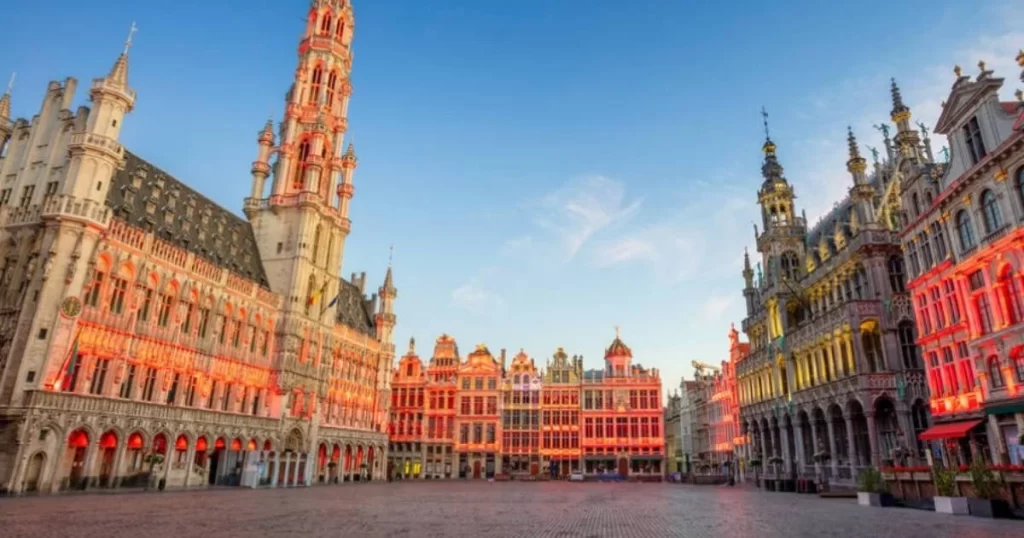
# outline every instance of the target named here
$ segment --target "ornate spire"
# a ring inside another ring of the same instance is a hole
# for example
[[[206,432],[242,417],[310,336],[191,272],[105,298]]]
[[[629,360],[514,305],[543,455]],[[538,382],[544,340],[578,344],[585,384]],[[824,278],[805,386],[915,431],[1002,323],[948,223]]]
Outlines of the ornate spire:
[[[130,29],[122,54],[119,56],[108,75],[107,81],[127,87],[128,83],[128,57],[129,51],[133,43],[133,36],[137,31],[137,27],[133,21]]]
[[[393,281],[392,265],[393,249],[393,244],[390,248],[388,266],[384,280],[383,289],[389,292],[393,292],[396,291]]]
[[[867,167],[866,160],[861,156],[856,138],[852,131],[852,127],[848,126],[848,137],[847,137],[849,152],[849,159],[847,162],[847,168],[853,178],[855,186],[866,182],[865,171]]]
[[[893,106],[891,114],[892,120],[898,124],[905,116],[909,121],[910,113],[910,109],[904,104],[901,92],[894,78],[891,78],[891,90]]]
[[[764,180],[761,191],[765,192],[773,190],[776,183],[787,183],[783,175],[784,171],[776,156],[776,145],[771,139],[768,124],[768,114],[762,106],[762,113],[764,127],[766,138],[762,148],[765,157],[762,167],[762,173]]]
[[[753,271],[750,260],[749,253],[746,247],[744,249],[744,267],[742,273],[744,280],[746,288],[749,289],[753,287]]]
[[[410,337],[407,355],[415,355],[415,339],[414,337]]]
[[[0,98],[0,119],[9,119],[11,112],[11,95],[16,75],[16,73],[12,73],[5,92]]]

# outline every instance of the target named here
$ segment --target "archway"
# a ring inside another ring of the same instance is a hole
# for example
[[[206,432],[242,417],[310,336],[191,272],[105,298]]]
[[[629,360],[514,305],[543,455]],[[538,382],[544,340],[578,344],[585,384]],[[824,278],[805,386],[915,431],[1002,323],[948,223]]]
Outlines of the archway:
[[[344,470],[343,479],[347,479],[351,480],[352,473],[353,467],[353,453],[351,445],[346,445],[345,449],[344,460]]]
[[[46,454],[41,451],[33,455],[29,461],[24,480],[24,492],[34,492],[39,491],[40,481],[42,476],[43,468],[45,470]]]
[[[217,484],[218,478],[226,450],[228,445],[224,437],[218,437],[214,443],[214,451],[210,458],[208,469],[208,484],[213,485]]]
[[[329,479],[334,483],[339,482],[338,477],[341,471],[340,466],[341,450],[339,444],[334,444],[332,450],[330,464],[329,462],[330,474]]]
[[[372,481],[376,472],[375,447],[371,445],[368,449],[367,466],[368,469],[366,475],[368,480]]]
[[[853,429],[854,444],[855,454],[850,455],[851,461],[857,466],[865,466],[871,464],[870,443],[868,436],[867,417],[865,416],[861,403],[857,400],[850,400],[847,404],[847,413],[850,418]]]
[[[357,448],[355,463],[356,480],[358,481],[363,480],[364,456],[364,449],[360,444]]]
[[[195,455],[193,461],[194,465],[205,468],[207,460],[208,442],[206,436],[200,436],[196,441]]]
[[[132,487],[141,486],[146,478],[145,458],[144,449],[145,442],[143,436],[140,432],[136,431],[129,435],[127,440],[126,447],[125,461],[121,473],[123,477],[121,481],[121,487]]]
[[[797,417],[797,423],[801,436],[801,463],[803,467],[800,472],[805,475],[809,472],[813,474],[813,457],[815,450],[813,439],[812,426],[809,414],[804,410],[799,410]]]
[[[321,443],[318,449],[317,460],[316,464],[317,480],[320,483],[326,483],[328,479],[327,472],[327,466],[328,456],[326,443]]]
[[[115,461],[118,444],[118,438],[116,433],[112,431],[107,431],[100,438],[98,455],[100,468],[99,475],[99,483],[100,487],[113,487],[117,472],[115,468]]]
[[[176,439],[175,444],[175,449],[173,459],[173,468],[179,468],[185,466],[189,444],[188,439],[184,434],[180,434]]]
[[[877,399],[874,404],[875,414],[874,418],[876,429],[877,443],[880,456],[883,460],[894,460],[895,452],[900,446],[900,430],[894,402],[888,397],[883,395]],[[893,464],[903,464],[894,461]]]
[[[827,414],[828,420],[831,425],[831,430],[835,438],[833,443],[830,447],[830,452],[833,445],[836,453],[831,454],[831,460],[836,464],[844,464],[849,461],[849,445],[845,419],[843,415],[842,408],[836,403],[829,405]]]
[[[83,429],[77,429],[69,435],[66,447],[65,460],[70,462],[70,466],[67,473],[68,477],[67,489],[84,489],[86,485],[85,482],[85,475],[86,471],[85,466],[88,446],[90,439],[88,432]]]

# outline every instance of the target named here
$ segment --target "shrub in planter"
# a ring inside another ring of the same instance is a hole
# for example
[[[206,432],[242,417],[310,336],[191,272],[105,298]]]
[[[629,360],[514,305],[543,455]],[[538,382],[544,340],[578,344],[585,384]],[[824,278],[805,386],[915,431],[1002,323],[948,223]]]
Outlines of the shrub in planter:
[[[862,506],[875,506],[879,507],[894,506],[895,502],[893,496],[888,492],[887,485],[878,469],[871,467],[861,473],[858,477],[858,503]]]
[[[161,478],[158,483],[158,490],[163,492],[166,486],[166,480],[167,479]]]
[[[980,461],[975,461],[970,468],[970,473],[974,490],[976,497],[967,498],[970,514],[974,516],[991,518],[998,517],[1011,517],[1012,513],[1009,505],[1005,500],[997,498],[1001,485],[994,472]]]
[[[933,500],[935,505],[935,512],[957,515],[965,515],[969,514],[969,510],[967,498],[963,497],[955,497],[955,482],[956,472],[936,466],[932,473],[934,483],[936,490],[936,495]]]

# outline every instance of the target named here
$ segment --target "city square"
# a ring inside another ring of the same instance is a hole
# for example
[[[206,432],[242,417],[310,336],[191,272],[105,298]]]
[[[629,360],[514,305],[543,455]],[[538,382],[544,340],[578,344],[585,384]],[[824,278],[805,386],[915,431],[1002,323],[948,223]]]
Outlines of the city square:
[[[528,483],[430,482],[426,481],[280,490],[215,490],[153,494],[104,494],[0,500],[0,527],[8,538],[67,536],[104,538],[129,535],[153,538],[176,538],[199,531],[208,536],[354,536],[370,538],[390,536],[426,537],[622,538],[681,537],[685,538],[762,536],[899,538],[982,538],[1012,535],[1020,530],[1017,522],[950,516],[912,509],[860,507],[854,499],[817,499],[745,488],[619,483]]]

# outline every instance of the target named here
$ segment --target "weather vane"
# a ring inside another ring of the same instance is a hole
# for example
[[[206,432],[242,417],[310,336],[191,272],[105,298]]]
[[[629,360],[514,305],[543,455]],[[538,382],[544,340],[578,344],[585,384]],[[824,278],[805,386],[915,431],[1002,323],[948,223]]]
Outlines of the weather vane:
[[[769,116],[764,106],[762,106],[761,114],[763,117],[764,131],[765,129],[766,139],[770,139],[769,127],[768,122],[768,118]]]
[[[616,333],[616,337],[617,339],[620,338],[620,326],[616,324],[615,329]]]
[[[127,40],[124,44],[125,46],[124,50],[124,54],[127,54],[132,45],[133,41],[133,36],[137,31],[138,29],[134,21],[131,25]]]
[[[393,256],[394,246],[392,243],[389,248],[389,259],[388,266],[390,267],[392,266]]]

